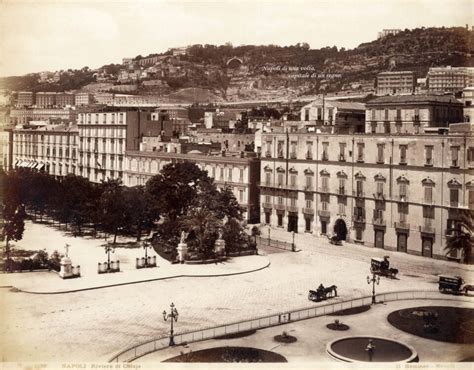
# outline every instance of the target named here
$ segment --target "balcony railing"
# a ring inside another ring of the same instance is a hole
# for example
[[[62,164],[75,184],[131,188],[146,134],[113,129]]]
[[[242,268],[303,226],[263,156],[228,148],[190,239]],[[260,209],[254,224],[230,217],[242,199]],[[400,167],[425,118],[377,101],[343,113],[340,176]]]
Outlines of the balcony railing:
[[[431,158],[426,158],[425,163],[424,165],[427,166],[433,166],[433,159]]]
[[[318,192],[327,193],[329,192],[329,188],[327,187],[320,187],[319,190],[320,191]]]
[[[291,154],[290,152],[290,158],[292,159],[296,159],[297,157],[297,153],[296,152],[292,152]]]
[[[353,190],[353,196],[358,197],[356,198],[361,198],[365,197],[365,193],[362,191]]]
[[[304,187],[303,185],[303,190],[306,191],[313,191],[313,186],[309,185],[305,185]]]
[[[318,215],[321,217],[330,217],[330,211],[324,210],[318,210]]]
[[[339,188],[338,189],[338,194],[341,195],[345,195],[345,188],[341,187]]]
[[[284,158],[283,151],[279,151],[278,154],[278,158]]]
[[[395,227],[396,229],[400,229],[409,230],[410,229],[410,225],[404,221],[399,221],[401,222],[395,222]]]
[[[354,215],[353,218],[353,222],[358,223],[365,223],[365,217],[360,215]]]
[[[266,151],[265,153],[265,157],[270,158],[271,158],[271,152],[270,151]]]
[[[274,207],[276,210],[285,210],[285,205],[283,204],[275,204]]]
[[[345,156],[344,154],[340,154],[339,157],[339,161],[344,162],[346,161]]]
[[[395,200],[401,202],[408,202],[408,195],[406,194],[400,194],[395,196]]]
[[[315,214],[314,213],[314,209],[312,208],[303,208],[302,210],[304,214],[311,215]]]
[[[385,200],[384,194],[379,192],[373,194],[375,199],[381,200]]]
[[[307,158],[305,159],[312,160],[313,158],[313,157],[312,153],[308,152],[307,152],[305,157]]]
[[[324,161],[328,161],[328,155],[324,153],[323,154],[321,160]]]
[[[454,208],[458,208],[460,207],[460,203],[457,201],[450,201],[449,203],[449,207]]]
[[[263,204],[263,208],[267,209],[271,209],[273,207],[272,203],[268,203],[264,202]]]
[[[380,226],[384,226],[386,225],[386,221],[384,219],[380,218],[375,218],[371,221],[373,221],[373,225]]]
[[[286,207],[288,212],[298,213],[299,208],[296,206],[289,205]]]

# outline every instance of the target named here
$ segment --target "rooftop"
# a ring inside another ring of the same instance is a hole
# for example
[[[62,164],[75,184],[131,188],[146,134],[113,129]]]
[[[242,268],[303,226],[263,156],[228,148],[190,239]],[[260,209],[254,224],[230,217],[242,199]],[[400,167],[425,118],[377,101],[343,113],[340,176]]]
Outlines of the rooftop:
[[[375,104],[400,104],[423,103],[446,103],[463,104],[451,95],[430,95],[424,94],[422,95],[395,95],[379,97],[374,99],[367,102],[367,106]]]

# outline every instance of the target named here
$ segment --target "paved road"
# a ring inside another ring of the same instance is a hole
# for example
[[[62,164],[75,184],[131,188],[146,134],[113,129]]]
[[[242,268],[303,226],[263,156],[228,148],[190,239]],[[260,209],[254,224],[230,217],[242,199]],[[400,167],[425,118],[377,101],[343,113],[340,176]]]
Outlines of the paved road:
[[[169,328],[169,323],[163,321],[162,312],[173,301],[180,313],[176,331],[196,329],[304,307],[316,303],[308,302],[307,291],[320,283],[338,285],[338,292],[344,299],[370,294],[371,289],[366,281],[369,265],[368,255],[374,250],[358,247],[334,248],[322,239],[314,248],[297,253],[279,251],[272,248],[260,251],[267,253],[272,265],[268,268],[251,274],[223,277],[181,278],[75,293],[55,295],[36,295],[0,290],[0,305],[5,308],[0,326],[2,341],[0,348],[3,361],[72,361],[88,359],[88,361],[106,361],[113,355],[127,346],[165,334]],[[377,289],[383,291],[410,289],[432,289],[436,287],[432,269],[457,273],[466,267],[455,264],[432,260],[433,267],[427,267],[426,260],[420,257],[404,256],[396,261],[404,270],[400,280],[382,279]],[[55,240],[57,231],[44,226],[42,232]]]

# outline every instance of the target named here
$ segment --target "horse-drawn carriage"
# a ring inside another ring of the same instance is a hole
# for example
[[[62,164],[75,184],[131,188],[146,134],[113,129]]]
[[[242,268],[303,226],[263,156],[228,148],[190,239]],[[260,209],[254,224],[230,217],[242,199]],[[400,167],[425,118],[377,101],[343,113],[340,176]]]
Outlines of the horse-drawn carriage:
[[[324,287],[321,283],[320,286],[315,290],[309,290],[308,298],[309,300],[319,302],[317,301],[325,300],[328,298],[333,297],[337,297],[337,287],[336,285],[332,285],[328,287]]]
[[[390,277],[391,278],[395,278],[399,271],[395,268],[390,268],[390,264],[388,260],[389,256],[385,256],[383,259],[375,257],[371,259],[371,264],[370,269],[371,273],[382,276]]]
[[[439,276],[439,290],[441,293],[462,294],[468,295],[470,291],[474,291],[474,286],[469,284],[465,284],[465,281],[459,276]]]

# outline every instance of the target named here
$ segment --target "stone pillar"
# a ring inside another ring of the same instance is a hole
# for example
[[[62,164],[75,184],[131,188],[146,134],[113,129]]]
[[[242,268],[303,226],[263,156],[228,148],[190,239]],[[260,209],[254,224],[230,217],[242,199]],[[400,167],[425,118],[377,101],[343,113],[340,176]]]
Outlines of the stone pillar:
[[[64,279],[64,278],[68,278],[73,276],[72,263],[70,258],[68,257],[63,257],[60,262],[60,269],[59,276]]]
[[[220,238],[215,241],[215,243],[214,250],[217,256],[221,256],[225,255],[225,241],[222,239]]]
[[[179,243],[178,246],[177,250],[178,254],[178,260],[182,263],[184,263],[185,257],[186,259],[188,249],[187,244],[188,243]]]

